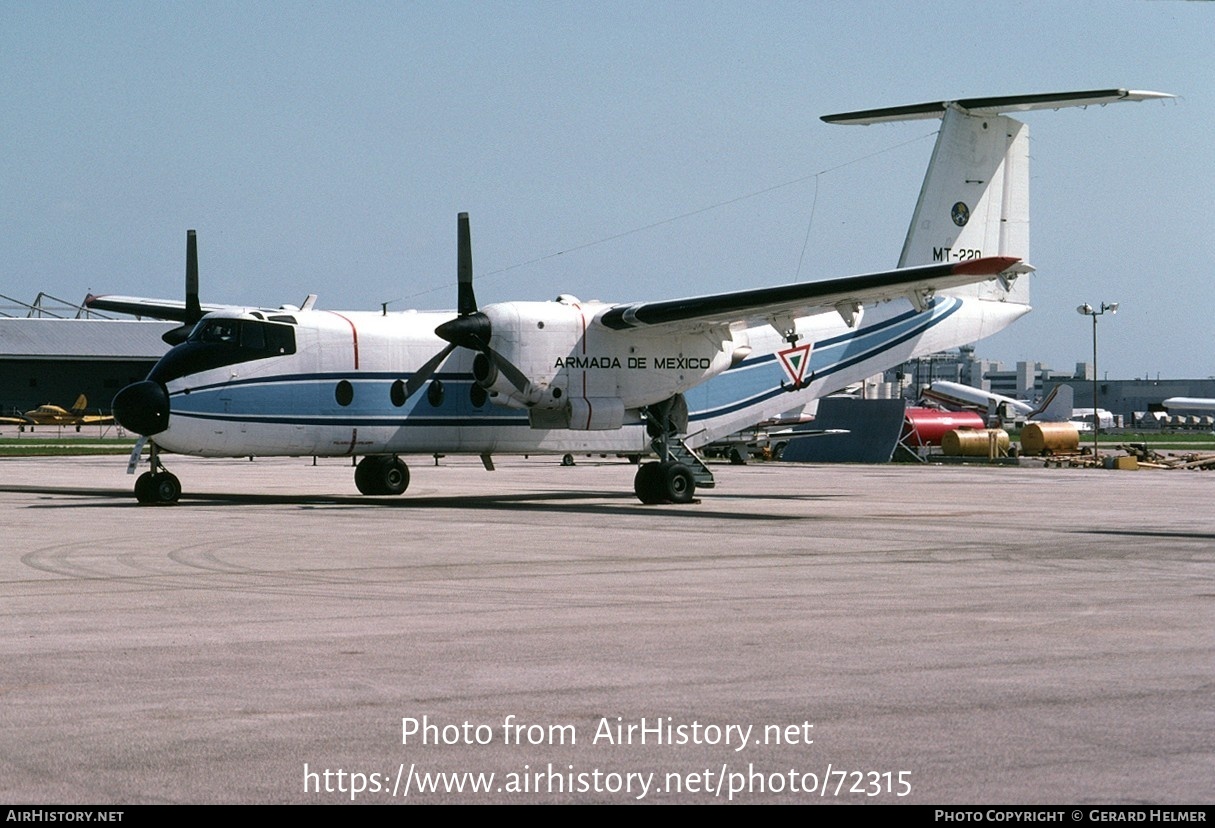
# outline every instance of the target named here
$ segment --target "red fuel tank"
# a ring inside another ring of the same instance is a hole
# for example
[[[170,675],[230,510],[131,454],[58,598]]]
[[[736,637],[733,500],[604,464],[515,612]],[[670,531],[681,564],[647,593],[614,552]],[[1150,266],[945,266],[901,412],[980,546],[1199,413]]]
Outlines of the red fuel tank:
[[[945,433],[955,429],[984,429],[987,425],[981,416],[972,412],[953,412],[927,408],[907,408],[904,413],[902,440],[908,446],[939,446]]]

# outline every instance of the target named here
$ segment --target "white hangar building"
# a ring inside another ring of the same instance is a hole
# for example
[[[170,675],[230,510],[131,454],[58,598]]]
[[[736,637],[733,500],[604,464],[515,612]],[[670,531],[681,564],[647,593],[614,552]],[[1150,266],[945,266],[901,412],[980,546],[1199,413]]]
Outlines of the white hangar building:
[[[118,390],[130,383],[143,379],[169,347],[161,338],[162,334],[179,325],[175,322],[132,320],[0,317],[0,407],[5,415],[49,403],[69,408],[82,392],[87,396],[90,409],[109,413],[111,401]]]

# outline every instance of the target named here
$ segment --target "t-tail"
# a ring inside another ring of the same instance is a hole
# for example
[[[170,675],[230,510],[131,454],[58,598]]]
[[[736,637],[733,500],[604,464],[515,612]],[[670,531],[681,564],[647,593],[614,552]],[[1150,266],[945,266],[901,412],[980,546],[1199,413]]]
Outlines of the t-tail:
[[[824,122],[842,124],[867,124],[922,119],[943,119],[898,264],[899,268],[934,263],[962,261],[989,256],[1012,256],[1030,262],[1029,227],[1029,126],[1004,114],[1041,109],[1055,109],[1174,97],[1165,93],[1114,89],[1028,95],[962,99],[823,116]],[[980,284],[949,290],[951,295],[972,296],[1029,305],[1029,287],[1026,278],[1007,285]]]
[[[941,118],[941,125],[897,265],[899,269],[987,262],[1004,257],[1020,261],[992,277],[971,279],[965,284],[905,292],[906,301],[840,302],[834,306],[842,319],[833,327],[830,313],[796,321],[801,353],[784,338],[757,328],[747,332],[751,356],[736,369],[707,384],[691,414],[707,441],[770,418],[794,416],[815,399],[914,358],[972,343],[1002,330],[1029,311],[1030,234],[1029,229],[1029,128],[1009,113],[1174,98],[1158,91],[1098,90],[950,100],[821,116],[831,124],[858,125]],[[797,355],[796,377],[791,368],[780,369]],[[779,382],[782,388],[795,393],[771,393]]]

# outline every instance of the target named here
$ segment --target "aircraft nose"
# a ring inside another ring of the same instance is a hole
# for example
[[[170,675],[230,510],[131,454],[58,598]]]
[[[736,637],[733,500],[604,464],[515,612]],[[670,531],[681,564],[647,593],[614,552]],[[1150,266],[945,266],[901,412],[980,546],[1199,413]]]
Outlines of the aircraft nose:
[[[112,403],[112,411],[117,422],[125,428],[137,434],[145,436],[152,436],[167,429],[169,417],[169,402],[167,392],[162,384],[149,380],[145,380],[127,386],[118,392]]]

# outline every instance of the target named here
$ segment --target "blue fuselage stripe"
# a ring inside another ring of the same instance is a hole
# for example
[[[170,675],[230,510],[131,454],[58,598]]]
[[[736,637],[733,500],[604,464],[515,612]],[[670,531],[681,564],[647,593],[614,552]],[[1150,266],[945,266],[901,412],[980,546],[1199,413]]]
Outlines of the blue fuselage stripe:
[[[530,427],[527,411],[506,409],[489,403],[475,408],[470,401],[471,379],[466,373],[443,373],[434,375],[446,388],[438,407],[431,404],[426,394],[417,393],[400,406],[392,406],[384,386],[411,378],[412,372],[317,372],[246,377],[177,390],[170,395],[172,416],[205,421],[302,426],[424,428]],[[955,298],[937,298],[930,312],[907,311],[877,323],[815,342],[806,376],[818,381],[881,355],[919,336],[959,311],[964,303]],[[737,412],[787,393],[781,382],[786,379],[774,352],[744,361],[689,392],[690,420],[701,421]],[[333,396],[333,383],[347,381],[353,388],[353,401],[344,407]]]

